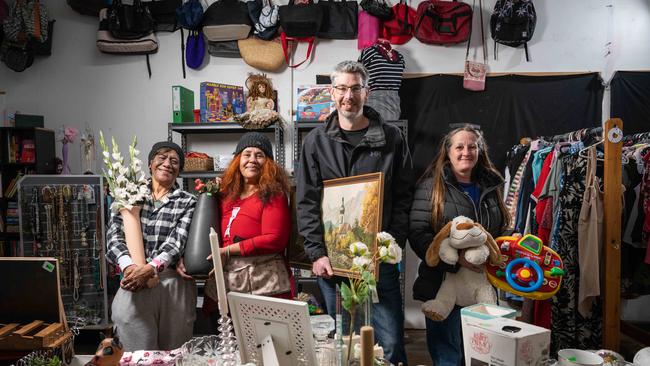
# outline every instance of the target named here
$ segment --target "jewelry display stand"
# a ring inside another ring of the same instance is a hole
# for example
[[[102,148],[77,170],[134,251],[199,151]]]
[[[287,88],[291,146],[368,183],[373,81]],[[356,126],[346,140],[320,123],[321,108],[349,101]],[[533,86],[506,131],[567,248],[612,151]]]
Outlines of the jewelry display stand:
[[[58,259],[60,268],[60,285],[63,304],[71,328],[88,329],[105,329],[108,324],[108,300],[106,288],[106,263],[104,253],[104,200],[103,177],[95,175],[27,175],[20,180],[18,189],[20,237],[20,255],[28,257],[52,257]]]

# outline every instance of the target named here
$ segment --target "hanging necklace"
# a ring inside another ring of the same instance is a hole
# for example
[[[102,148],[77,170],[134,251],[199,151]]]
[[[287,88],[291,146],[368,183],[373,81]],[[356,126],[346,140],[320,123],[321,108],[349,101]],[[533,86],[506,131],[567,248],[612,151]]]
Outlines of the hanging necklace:
[[[81,277],[79,271],[79,251],[78,249],[74,251],[73,270],[73,301],[76,302],[79,300],[79,292],[81,281]]]
[[[80,206],[80,218],[79,222],[80,226],[80,231],[81,247],[88,247],[87,239],[87,235],[89,227],[88,205],[85,192],[86,186],[82,186],[79,191],[77,195],[77,199]]]
[[[31,226],[31,231],[33,238],[33,252],[34,256],[40,255],[39,251],[41,246],[40,245],[40,214],[38,198],[38,188],[34,187],[32,191],[32,196],[30,205],[31,209],[31,218],[30,222]]]
[[[54,248],[55,236],[55,232],[53,222],[53,199],[54,199],[53,195],[52,188],[48,186],[44,186],[42,190],[42,200],[45,204],[44,206],[45,210],[46,222],[46,239],[47,243],[46,246],[46,250],[49,254]]]

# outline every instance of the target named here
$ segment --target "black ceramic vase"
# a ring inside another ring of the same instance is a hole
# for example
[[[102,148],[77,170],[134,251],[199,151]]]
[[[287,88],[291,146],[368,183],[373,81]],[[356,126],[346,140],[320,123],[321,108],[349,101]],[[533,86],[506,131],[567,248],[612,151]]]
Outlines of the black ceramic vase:
[[[220,215],[217,195],[209,195],[206,193],[202,193],[198,197],[189,231],[188,238],[185,248],[184,257],[184,263],[187,274],[199,279],[207,278],[209,273],[213,267],[212,260],[205,260],[211,253],[210,242],[209,238],[210,228],[213,227],[217,233],[220,233]]]

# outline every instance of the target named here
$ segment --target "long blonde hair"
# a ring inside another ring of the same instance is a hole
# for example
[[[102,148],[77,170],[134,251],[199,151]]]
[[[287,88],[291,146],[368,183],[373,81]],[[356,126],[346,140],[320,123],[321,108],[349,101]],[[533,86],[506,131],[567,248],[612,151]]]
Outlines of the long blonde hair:
[[[452,139],[455,134],[463,131],[472,133],[477,137],[478,157],[478,161],[472,172],[473,177],[477,169],[485,172],[489,172],[501,178],[501,175],[489,158],[487,145],[481,132],[470,126],[465,126],[454,129],[444,136],[441,142],[436,156],[427,169],[423,177],[433,177],[431,197],[431,209],[432,215],[431,220],[432,226],[435,232],[439,231],[445,224],[444,219],[444,210],[446,189],[445,178],[445,170],[450,164],[448,153],[452,143]],[[497,188],[496,192],[498,204],[503,220],[501,230],[509,226],[511,221],[510,215],[504,204],[501,190]]]

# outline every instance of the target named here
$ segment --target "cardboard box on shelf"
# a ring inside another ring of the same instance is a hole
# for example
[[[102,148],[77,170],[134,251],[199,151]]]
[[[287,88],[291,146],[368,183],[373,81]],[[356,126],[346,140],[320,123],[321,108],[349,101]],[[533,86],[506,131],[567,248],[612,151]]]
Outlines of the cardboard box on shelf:
[[[245,112],[246,103],[244,97],[243,87],[231,85],[208,82],[202,82],[200,85],[200,101],[201,123],[218,122],[226,122],[233,121],[234,116]]]
[[[486,319],[461,313],[462,321],[462,331],[466,366],[517,366],[542,364],[541,362],[549,357],[550,341],[550,330],[507,318],[497,317]]]

